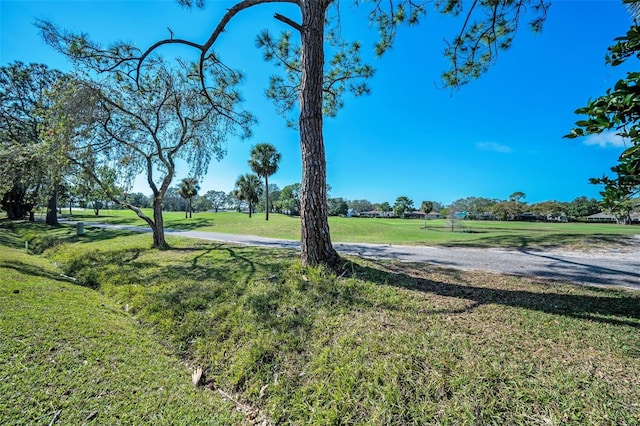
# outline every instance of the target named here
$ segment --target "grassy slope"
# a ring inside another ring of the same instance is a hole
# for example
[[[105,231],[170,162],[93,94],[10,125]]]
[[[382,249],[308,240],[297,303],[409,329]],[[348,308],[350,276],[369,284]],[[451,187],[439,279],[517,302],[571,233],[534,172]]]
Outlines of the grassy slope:
[[[177,354],[205,365],[208,386],[224,389],[253,406],[263,409],[275,423],[301,424],[640,424],[640,294],[594,289],[487,274],[446,270],[430,266],[354,260],[349,278],[337,278],[317,270],[297,267],[296,253],[171,239],[174,249],[161,252],[149,249],[148,235],[121,235],[112,231],[90,230],[87,236],[49,250],[46,255],[62,265],[66,273],[100,289],[136,315],[145,324],[154,328]]]
[[[586,223],[547,223],[480,221],[461,221],[459,232],[450,232],[445,226],[445,220],[436,220],[428,221],[426,230],[422,220],[349,218],[329,217],[332,240],[336,242],[360,242],[375,243],[488,247],[535,247],[578,246],[582,248],[595,244],[624,245],[628,236],[640,234],[640,229],[635,226],[621,226],[609,224]],[[300,238],[300,221],[298,217],[273,214],[268,222],[264,220],[264,214],[256,214],[250,219],[246,214],[230,212],[220,213],[196,213],[192,219],[185,219],[182,212],[165,212],[165,228],[182,229],[195,229],[214,232],[246,234],[296,240]],[[74,219],[88,221],[99,220],[111,223],[144,225],[143,221],[130,211],[108,211],[99,217],[89,214],[74,214]]]
[[[54,419],[61,424],[81,424],[95,414],[98,424],[163,424],[167,425],[214,424],[238,424],[242,419],[216,394],[199,391],[192,386],[187,368],[164,347],[160,345],[149,331],[140,328],[133,317],[108,298],[95,291],[70,283],[46,259],[24,253],[24,244],[2,228],[0,240],[0,393],[0,424],[49,425]]]

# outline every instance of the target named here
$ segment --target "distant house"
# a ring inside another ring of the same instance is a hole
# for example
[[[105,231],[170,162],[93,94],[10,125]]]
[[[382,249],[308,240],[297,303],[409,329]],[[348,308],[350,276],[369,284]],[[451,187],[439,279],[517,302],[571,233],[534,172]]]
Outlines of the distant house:
[[[360,217],[377,218],[391,218],[395,217],[394,211],[384,212],[379,211],[375,210],[371,210],[373,211],[360,212]]]
[[[411,212],[405,212],[404,216],[405,218],[416,219],[424,219],[425,215],[425,213],[421,211],[413,211]]]
[[[477,215],[476,214],[476,219],[479,220],[497,220],[496,216],[491,212],[484,212]]]
[[[442,217],[440,213],[435,211],[432,211],[426,215],[426,219],[439,219]]]
[[[538,221],[539,217],[535,214],[530,212],[526,212],[516,216],[516,220],[521,221]]]
[[[547,222],[568,222],[570,218],[566,215],[562,214],[558,215],[548,214],[545,218]]]
[[[613,215],[601,212],[585,217],[585,221],[593,222],[616,223],[617,221],[616,217]],[[640,212],[635,212],[630,214],[631,223],[640,223]]]
[[[616,220],[615,216],[601,212],[585,217],[585,220],[591,222],[616,222]]]

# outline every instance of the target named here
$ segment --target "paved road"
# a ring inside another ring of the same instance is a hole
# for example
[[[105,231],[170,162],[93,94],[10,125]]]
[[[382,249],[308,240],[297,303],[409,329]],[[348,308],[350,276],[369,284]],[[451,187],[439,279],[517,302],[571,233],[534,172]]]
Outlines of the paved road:
[[[447,267],[465,270],[481,270],[523,276],[541,277],[590,285],[613,287],[617,286],[640,290],[640,238],[636,237],[638,242],[634,249],[627,251],[617,251],[613,250],[594,252],[544,251],[528,249],[517,250],[460,248],[352,243],[333,243],[336,250],[341,253],[376,259],[391,259],[409,262],[427,263]],[[248,245],[299,250],[300,242],[245,235],[239,235],[197,231],[184,231],[168,229],[164,231],[170,235]],[[150,228],[88,223],[85,225],[115,228],[144,232],[150,232]]]

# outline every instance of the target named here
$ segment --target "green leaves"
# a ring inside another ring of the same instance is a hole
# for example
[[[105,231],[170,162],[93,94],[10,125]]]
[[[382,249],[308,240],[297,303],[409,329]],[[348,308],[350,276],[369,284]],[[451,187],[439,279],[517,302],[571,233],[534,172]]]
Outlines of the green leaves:
[[[260,143],[253,146],[250,153],[251,157],[248,163],[253,172],[262,177],[268,177],[276,173],[282,156],[272,144],[266,143]]]
[[[23,205],[28,197],[33,202],[46,195],[53,187],[63,170],[65,163],[63,156],[66,146],[64,142],[58,139],[59,129],[48,125],[46,118],[50,111],[53,103],[51,92],[61,81],[63,74],[42,64],[27,64],[16,62],[0,68],[0,195],[10,192],[19,195],[17,203]]]
[[[588,116],[587,118],[576,122],[576,127],[564,138],[574,138],[594,134],[598,134],[612,130],[618,135],[629,139],[632,145],[623,152],[619,158],[619,163],[610,169],[616,176],[611,178],[604,175],[600,178],[591,178],[589,183],[604,185],[602,205],[608,211],[616,216],[620,222],[627,223],[630,211],[635,205],[633,198],[640,193],[640,72],[628,72],[626,78],[617,81],[613,88],[607,90],[605,95],[589,102],[587,106],[577,109],[575,113]],[[625,36],[616,39],[616,44],[610,47],[606,61],[613,66],[618,66],[633,56],[640,57],[640,32],[638,27],[633,25]]]
[[[607,63],[613,66],[617,66],[625,62],[629,57],[634,56],[639,57],[640,51],[639,47],[640,45],[640,27],[633,25],[628,31],[625,36],[616,38],[616,42],[613,46],[609,47],[607,55],[604,57]]]
[[[233,192],[236,198],[240,201],[246,201],[249,205],[249,216],[250,218],[253,211],[253,207],[259,202],[259,198],[262,194],[263,190],[258,176],[254,174],[245,174],[240,176],[239,176],[236,182],[236,187]]]
[[[499,51],[510,49],[515,34],[522,18],[530,10],[533,16],[529,24],[530,29],[536,32],[541,31],[549,4],[542,0],[486,0],[472,3],[466,14],[465,22],[459,34],[449,41],[443,55],[451,61],[451,68],[441,75],[445,86],[457,88],[482,75],[496,61]],[[449,0],[436,3],[437,10],[441,13],[455,15],[462,13],[464,3],[460,0]]]
[[[179,191],[180,196],[186,199],[189,199],[197,195],[199,190],[200,190],[200,186],[196,178],[185,178],[180,182]]]
[[[393,0],[386,2],[374,0],[367,2],[373,4],[369,17],[370,22],[378,29],[379,39],[375,46],[375,52],[377,56],[381,56],[390,49],[396,36],[398,27],[402,25],[406,25],[411,26],[419,23],[420,18],[426,14],[426,8],[424,3],[402,0]]]
[[[323,80],[323,114],[334,117],[344,104],[344,95],[349,92],[355,96],[367,95],[370,91],[366,81],[374,75],[374,69],[363,61],[361,51],[363,45],[359,42],[344,42],[337,33],[330,30],[327,39],[329,46]],[[256,38],[256,46],[263,50],[264,59],[283,69],[285,75],[274,75],[270,77],[269,87],[265,92],[266,96],[274,102],[277,112],[286,117],[297,104],[300,87],[300,80],[302,72],[300,58],[301,49],[299,44],[293,41],[293,36],[291,32],[282,32],[277,39],[264,29]],[[288,123],[289,127],[295,127],[296,123],[293,118],[289,118]]]

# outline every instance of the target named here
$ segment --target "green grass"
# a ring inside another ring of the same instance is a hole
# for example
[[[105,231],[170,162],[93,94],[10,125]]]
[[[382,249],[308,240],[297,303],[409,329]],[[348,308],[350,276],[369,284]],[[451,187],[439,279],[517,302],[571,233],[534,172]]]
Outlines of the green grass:
[[[76,277],[78,282],[97,288],[110,299],[104,303],[116,318],[132,319],[121,310],[128,311],[165,344],[172,354],[205,367],[206,387],[223,390],[249,406],[261,409],[274,424],[347,424],[386,425],[409,424],[557,424],[632,425],[640,423],[640,295],[636,292],[605,290],[477,272],[471,273],[413,264],[351,259],[348,275],[338,278],[320,269],[300,268],[296,253],[169,238],[172,250],[150,250],[148,235],[126,235],[92,229],[80,239],[56,230],[64,243],[54,244],[32,262],[54,261],[66,275]],[[36,327],[13,323],[14,334],[27,334]],[[60,339],[52,330],[51,340],[74,341],[73,335]],[[122,332],[127,335],[146,332],[133,327]],[[86,303],[88,310],[101,312],[102,306]],[[114,389],[131,386],[124,380],[115,382]],[[45,350],[33,367],[48,361]],[[101,335],[91,331],[94,344],[102,340]],[[51,413],[55,407],[47,407],[37,412]],[[73,287],[84,294],[101,294]],[[26,388],[13,394],[29,394]],[[21,226],[16,232],[29,233]]]
[[[124,312],[114,301],[97,292],[78,285],[60,275],[60,271],[44,258],[25,253],[23,242],[4,227],[0,232],[0,393],[0,424],[15,425],[83,424],[94,416],[96,424],[123,425],[137,424],[178,425],[207,424],[237,424],[243,420],[218,394],[198,390],[191,384],[190,373],[182,361],[161,344],[151,331],[140,327],[133,316]]]
[[[329,217],[332,241],[337,242],[357,242],[391,244],[436,245],[459,247],[551,248],[558,247],[581,249],[602,246],[612,246],[623,247],[628,243],[630,236],[640,234],[638,226],[622,226],[611,224],[583,223],[548,223],[481,221],[461,221],[455,233],[450,231],[443,220],[428,221],[426,229],[422,220]],[[165,212],[165,228],[254,235],[295,240],[300,239],[300,218],[272,213],[269,221],[264,221],[264,214],[256,214],[250,219],[247,214],[231,212],[217,213],[196,213],[192,219],[185,219],[182,212]],[[116,224],[145,225],[132,211],[111,211],[103,212],[103,216],[97,217],[91,214],[73,214],[76,220],[91,221],[98,220]]]

